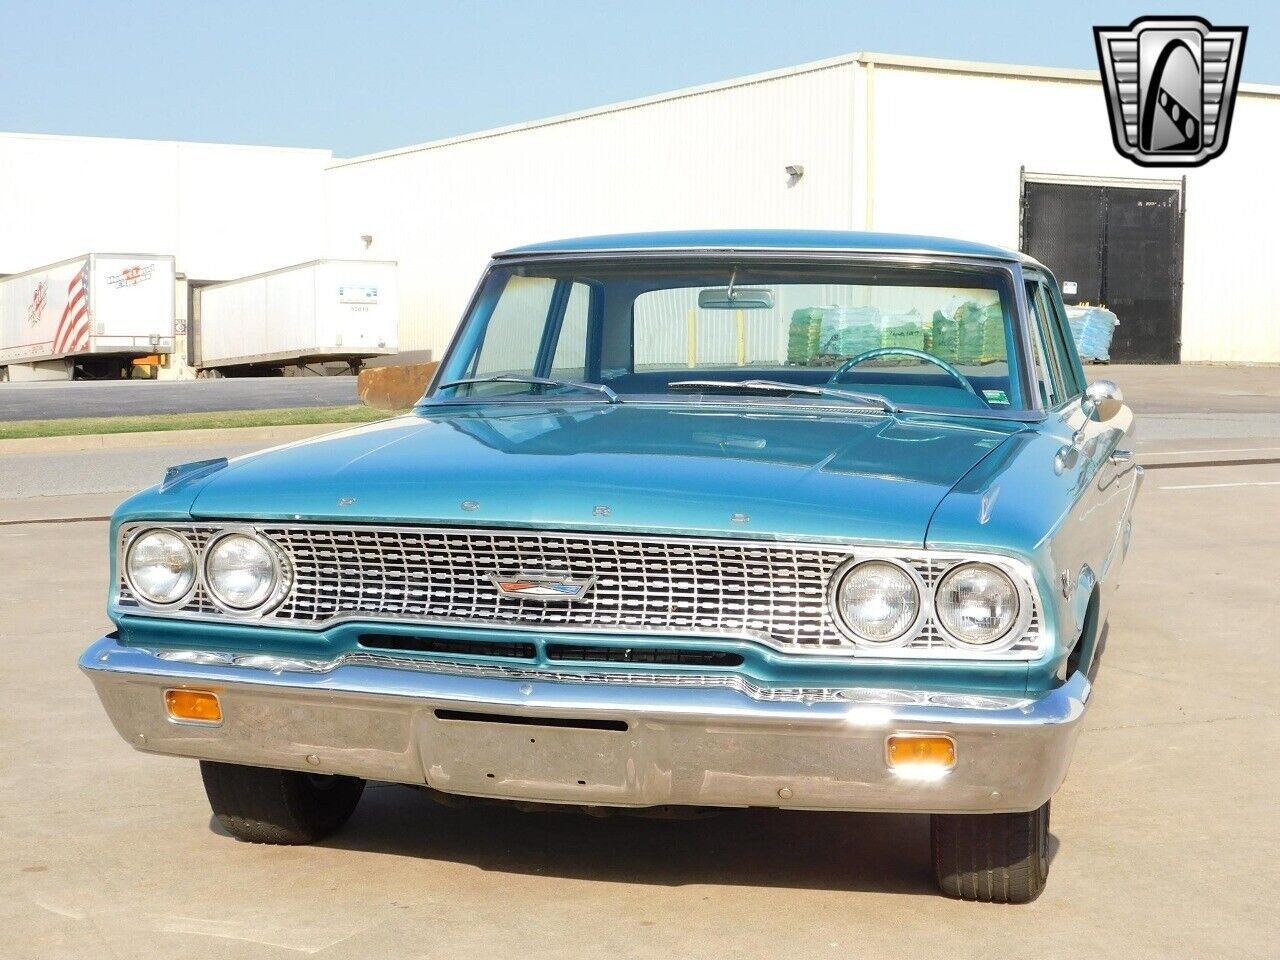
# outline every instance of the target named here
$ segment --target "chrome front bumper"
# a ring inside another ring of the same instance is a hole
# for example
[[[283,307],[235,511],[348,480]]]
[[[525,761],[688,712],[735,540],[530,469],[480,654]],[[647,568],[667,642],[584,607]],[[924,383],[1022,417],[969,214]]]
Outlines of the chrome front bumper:
[[[108,636],[90,647],[80,660],[121,737],[141,751],[415,784],[454,794],[591,806],[758,806],[802,809],[958,813],[1026,811],[1038,807],[1057,790],[1065,776],[1091,686],[1081,673],[1047,694],[1017,698],[974,697],[859,688],[776,691],[725,677],[706,678],[548,673],[531,668],[485,667],[382,658],[328,663],[195,652],[155,652],[121,645]],[[957,765],[934,780],[902,776],[887,766],[885,741],[893,733],[944,733],[956,741]],[[218,693],[224,718],[218,726],[175,722],[165,713],[165,689],[194,687]]]

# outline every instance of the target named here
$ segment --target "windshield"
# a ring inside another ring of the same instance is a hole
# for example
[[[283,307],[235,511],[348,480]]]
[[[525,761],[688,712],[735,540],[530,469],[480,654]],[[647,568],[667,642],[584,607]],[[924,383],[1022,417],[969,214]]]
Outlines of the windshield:
[[[1007,273],[994,268],[708,260],[662,261],[633,258],[594,261],[568,260],[492,267],[439,378],[434,399],[526,399],[545,396],[599,402],[638,399],[689,402],[705,396],[739,396],[770,403],[847,403],[880,409],[921,407],[990,412],[1025,409],[1015,365],[1013,297]]]

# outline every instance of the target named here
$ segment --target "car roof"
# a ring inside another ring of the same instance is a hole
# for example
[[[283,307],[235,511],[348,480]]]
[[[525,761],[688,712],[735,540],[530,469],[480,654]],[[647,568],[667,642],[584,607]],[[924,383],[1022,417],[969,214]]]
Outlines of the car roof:
[[[910,234],[846,231],[790,230],[739,230],[670,231],[605,235],[574,238],[523,245],[494,254],[499,258],[544,254],[668,250],[749,251],[833,251],[931,254],[1004,260],[1034,263],[1028,256],[1001,247],[968,241]]]

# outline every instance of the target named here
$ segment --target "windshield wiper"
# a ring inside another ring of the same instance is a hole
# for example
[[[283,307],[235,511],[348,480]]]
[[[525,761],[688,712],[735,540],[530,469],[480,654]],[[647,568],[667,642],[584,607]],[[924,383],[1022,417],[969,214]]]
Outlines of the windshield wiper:
[[[693,380],[673,381],[668,384],[668,389],[689,389],[744,390],[749,392],[803,394],[879,405],[886,413],[895,414],[899,412],[899,408],[888,399],[878,394],[862,393],[828,386],[799,384],[760,379],[749,379],[741,381]]]
[[[561,387],[598,392],[602,394],[610,404],[620,402],[616,393],[606,385],[569,380],[514,374],[499,374],[490,376],[453,380],[440,385],[440,389],[477,384],[510,382],[547,387]]]

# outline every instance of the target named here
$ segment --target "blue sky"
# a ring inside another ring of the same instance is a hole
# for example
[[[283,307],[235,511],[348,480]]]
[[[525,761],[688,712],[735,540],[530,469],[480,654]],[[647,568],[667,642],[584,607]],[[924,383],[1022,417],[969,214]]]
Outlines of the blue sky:
[[[1280,3],[1211,1],[1162,7],[1088,0],[860,3],[855,0],[632,0],[628,3],[531,0],[293,2],[289,0],[246,2],[0,0],[0,130],[323,147],[350,156],[862,50],[1071,67],[1096,67],[1091,27],[1158,13],[1196,13],[1216,23],[1250,26],[1243,80],[1280,84]]]

